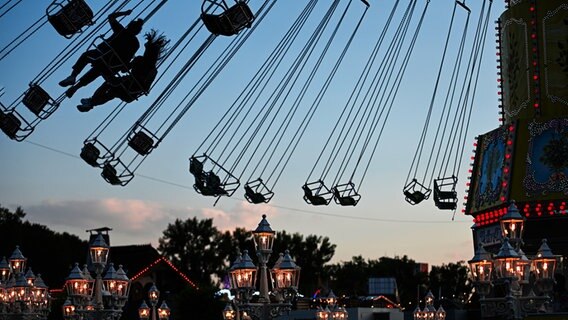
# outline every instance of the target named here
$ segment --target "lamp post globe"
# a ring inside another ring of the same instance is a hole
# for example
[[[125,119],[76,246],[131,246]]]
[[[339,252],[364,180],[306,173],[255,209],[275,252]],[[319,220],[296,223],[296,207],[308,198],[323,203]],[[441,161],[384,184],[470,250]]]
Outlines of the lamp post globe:
[[[150,317],[150,308],[144,300],[143,300],[139,308],[138,309],[138,314],[140,319],[143,320],[148,320]]]
[[[168,306],[165,301],[162,301],[162,303],[158,309],[158,318],[161,320],[165,320],[169,319],[171,312],[170,308]]]

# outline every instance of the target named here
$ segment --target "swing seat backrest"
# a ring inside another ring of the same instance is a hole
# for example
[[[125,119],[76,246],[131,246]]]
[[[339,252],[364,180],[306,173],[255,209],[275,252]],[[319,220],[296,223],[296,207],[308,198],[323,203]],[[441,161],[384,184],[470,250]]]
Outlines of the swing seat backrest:
[[[21,122],[12,112],[6,113],[2,111],[0,111],[0,129],[11,139],[16,139],[17,134],[20,129],[22,123]]]
[[[431,193],[431,190],[427,188],[415,179],[414,178],[411,182],[404,187],[403,192],[405,196],[405,200],[412,205],[416,205],[426,199],[428,199]]]
[[[332,198],[333,198],[333,194],[327,189],[321,180],[317,180],[319,181],[304,184],[302,187],[304,194],[303,198],[306,203],[316,206],[323,205],[328,205]]]
[[[250,186],[246,185],[245,186],[245,198],[250,202],[254,204],[265,203],[266,199],[263,194],[254,191]]]
[[[202,13],[201,18],[205,26],[212,34],[219,35],[230,36],[238,34],[243,28],[250,26],[254,19],[254,15],[251,10],[245,2],[237,2],[234,6],[230,7],[220,14]]]
[[[261,178],[257,179],[246,183],[244,187],[245,191],[245,198],[251,203],[255,204],[264,203],[268,203],[272,198],[274,194],[266,185]]]
[[[122,185],[122,182],[119,177],[118,177],[116,168],[110,163],[106,163],[103,167],[102,173],[101,174],[104,179],[109,183],[112,185]]]
[[[93,143],[89,142],[85,143],[81,150],[80,156],[85,162],[94,167],[98,167],[99,166],[97,160],[98,160],[100,155],[100,151]]]
[[[138,131],[133,136],[129,137],[128,141],[128,145],[139,154],[143,156],[149,154],[154,147],[154,141],[149,135],[142,131]]]
[[[345,206],[355,206],[359,201],[361,196],[357,193],[355,189],[355,185],[351,182],[339,185],[332,188],[334,197],[336,203]]]
[[[75,34],[81,31],[82,28],[88,25],[92,25],[94,14],[90,7],[86,4],[84,0],[70,0],[64,5],[56,0],[47,9],[47,14],[48,20],[58,33],[66,38],[70,38]]]
[[[47,92],[37,84],[31,84],[29,89],[25,93],[22,101],[25,106],[33,113],[37,116],[39,116],[47,105],[51,103],[51,98]]]
[[[203,163],[196,158],[195,157],[191,157],[190,160],[190,164],[189,169],[190,173],[196,177],[196,180],[198,177],[202,179],[204,175],[203,168]]]
[[[434,197],[435,201],[457,201],[457,194],[455,190],[455,186],[457,182],[457,178],[453,177],[451,178],[438,179],[434,180]],[[450,190],[444,190],[444,187],[450,187]]]

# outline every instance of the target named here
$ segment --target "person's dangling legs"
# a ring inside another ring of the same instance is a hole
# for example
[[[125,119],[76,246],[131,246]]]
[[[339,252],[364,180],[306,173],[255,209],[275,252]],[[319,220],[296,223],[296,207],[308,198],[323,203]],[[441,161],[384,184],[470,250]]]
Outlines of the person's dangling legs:
[[[59,82],[60,86],[64,87],[73,85],[76,81],[76,78],[87,65],[99,57],[101,53],[96,49],[94,50],[89,50],[85,52],[81,55],[73,66],[71,75]]]

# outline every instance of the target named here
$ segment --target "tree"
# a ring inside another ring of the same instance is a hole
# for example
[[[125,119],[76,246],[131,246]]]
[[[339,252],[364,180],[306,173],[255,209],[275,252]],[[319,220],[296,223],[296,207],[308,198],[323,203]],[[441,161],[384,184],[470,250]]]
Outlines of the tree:
[[[440,298],[444,298],[444,308],[448,309],[449,308],[461,307],[466,300],[468,295],[473,289],[468,277],[468,268],[464,261],[460,261],[456,263],[443,264],[442,266],[432,266],[429,277],[430,281],[430,290]]]
[[[28,260],[27,265],[32,268],[34,274],[41,274],[42,278],[49,287],[58,289],[62,287],[65,279],[76,261],[84,261],[88,246],[87,242],[80,239],[77,236],[66,233],[57,233],[47,228],[46,226],[29,222],[24,220],[26,214],[23,209],[19,207],[13,212],[6,208],[0,206],[0,234],[2,234],[2,240],[0,243],[0,260],[4,255],[8,259],[18,245],[21,251]]]
[[[213,220],[209,219],[199,220],[195,217],[183,221],[177,218],[174,223],[168,225],[159,241],[158,251],[169,259],[191,278],[198,282],[201,286],[205,285],[209,286],[218,283],[226,267],[228,259],[227,253],[222,250],[223,246],[222,244],[223,238],[221,233],[217,228],[213,226]]]
[[[323,279],[328,278],[324,271],[325,265],[332,259],[335,252],[336,245],[331,243],[329,238],[315,235],[310,235],[306,237],[298,233],[290,234],[282,231],[277,232],[273,248],[273,252],[269,266],[272,266],[278,258],[280,253],[284,253],[287,249],[295,261],[301,268],[300,281],[300,291],[306,294],[310,294],[316,291],[322,284]]]

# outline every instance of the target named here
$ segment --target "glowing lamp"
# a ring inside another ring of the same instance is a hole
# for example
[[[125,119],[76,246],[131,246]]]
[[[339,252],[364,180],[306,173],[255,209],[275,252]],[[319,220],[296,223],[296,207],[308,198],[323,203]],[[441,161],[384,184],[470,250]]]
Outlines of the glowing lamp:
[[[93,264],[100,265],[106,265],[108,257],[109,249],[108,245],[104,239],[102,233],[98,233],[95,239],[90,243],[89,250],[91,260]]]
[[[332,319],[337,320],[343,320],[348,319],[348,314],[346,310],[342,307],[337,307],[332,313]]]
[[[521,284],[528,284],[530,279],[531,260],[527,258],[527,257],[523,251],[519,247],[518,253],[520,257],[520,259],[516,262],[515,269],[516,276]]]
[[[524,226],[525,219],[520,213],[513,200],[510,205],[506,214],[501,217],[500,222],[501,229],[503,237],[507,237],[511,240],[509,241],[516,242],[523,238],[522,237]]]
[[[230,304],[227,304],[223,311],[222,315],[224,320],[234,320],[236,315],[235,312],[235,311]]]
[[[426,305],[423,311],[423,319],[430,320],[434,320],[436,315],[436,310],[433,305]]]
[[[75,307],[68,298],[64,303],[62,307],[63,313],[64,318],[68,319],[72,318],[75,314]]]
[[[556,256],[552,252],[550,248],[547,243],[547,239],[543,239],[541,245],[538,250],[536,255],[532,261],[532,265],[536,276],[536,280],[545,279],[552,279],[554,275],[557,261]]]
[[[237,264],[234,264],[229,272],[231,279],[231,285],[233,289],[251,289],[255,287],[256,279],[257,268],[252,261],[249,255],[247,250],[244,250],[242,257],[239,259]]]
[[[12,272],[13,273],[17,274],[19,273],[23,273],[25,269],[25,265],[27,260],[23,255],[19,248],[19,246],[16,246],[16,248],[8,260],[9,265]]]
[[[138,309],[138,315],[141,320],[146,320],[150,318],[150,309],[149,307],[143,299],[142,303]]]
[[[4,256],[0,262],[0,282],[4,283],[7,281],[10,274],[10,266],[7,261],[5,257]]]
[[[330,317],[330,313],[331,313],[328,307],[326,306],[325,310],[320,307],[318,307],[318,311],[316,313],[316,320],[328,320]]]
[[[66,279],[65,285],[67,292],[68,296],[73,297],[81,297],[89,295],[90,293],[88,289],[89,285],[88,281],[84,278],[83,273],[79,268],[78,262],[75,265]]]
[[[270,225],[266,219],[266,215],[262,215],[262,219],[258,225],[258,226],[253,232],[252,231],[256,250],[260,252],[265,252],[270,253],[272,252],[273,242],[275,236],[275,232],[271,229]]]
[[[31,300],[31,286],[27,283],[26,279],[23,274],[20,273],[17,277],[15,284],[12,286],[12,290],[14,297],[13,301],[17,301],[28,302]]]
[[[111,262],[107,271],[103,279],[104,285],[106,290],[112,295],[116,297],[122,298],[127,297],[128,293],[129,281],[124,279],[125,278],[118,273]],[[119,270],[123,268],[119,267]]]
[[[282,257],[273,268],[272,271],[275,281],[275,288],[280,289],[290,289],[297,290],[299,283],[299,279],[301,267],[297,266],[291,257],[287,249]],[[336,295],[333,295],[332,299],[334,299]],[[329,294],[333,294],[332,290]]]
[[[164,300],[158,309],[158,318],[161,320],[165,320],[169,319],[169,318],[171,311],[165,301]]]
[[[29,268],[25,275],[26,280],[28,284],[28,285],[33,286],[35,281],[36,277],[31,268]]]
[[[33,302],[37,303],[41,303],[47,298],[47,294],[48,288],[44,281],[42,279],[40,274],[39,273],[35,280],[34,284],[31,290],[32,290],[32,298]]]
[[[159,298],[160,293],[154,283],[151,288],[150,288],[148,292],[148,296],[150,301],[150,304],[154,307],[156,306]]]
[[[119,265],[119,269],[117,271],[117,275],[119,280],[118,287],[118,293],[117,291],[118,296],[123,297],[128,297],[130,285],[130,280],[127,276],[124,270],[122,265]]]
[[[503,241],[502,245],[498,253],[494,259],[496,273],[499,278],[517,278],[517,275],[515,271],[515,267],[520,259],[521,258],[518,253],[511,245],[508,238],[505,237]]]
[[[470,266],[470,270],[475,282],[482,283],[489,283],[491,279],[491,275],[493,268],[493,263],[492,259],[491,254],[486,251],[481,243],[480,243],[477,249],[473,258],[468,262]]]
[[[423,319],[422,315],[422,311],[419,306],[417,306],[413,313],[413,319],[416,320],[421,320]]]
[[[436,320],[445,320],[447,315],[446,311],[445,311],[441,305],[440,305],[437,311],[436,312]]]

